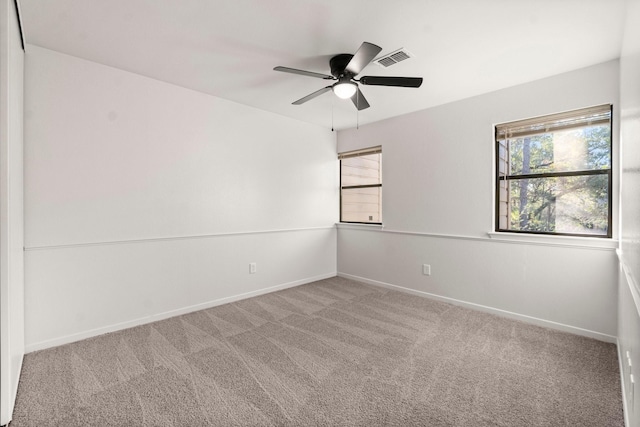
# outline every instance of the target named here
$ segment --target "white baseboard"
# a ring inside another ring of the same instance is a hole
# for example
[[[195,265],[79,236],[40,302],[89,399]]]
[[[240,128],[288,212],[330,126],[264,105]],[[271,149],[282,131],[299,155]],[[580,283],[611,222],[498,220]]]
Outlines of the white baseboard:
[[[106,326],[82,332],[35,343],[26,346],[25,351],[27,353],[54,347],[109,333],[154,322],[205,309],[253,297],[273,292],[290,288],[337,276],[336,271],[306,278],[249,292],[222,298],[198,304],[140,318],[129,321]]]
[[[338,272],[338,276],[358,281],[365,283],[419,296],[468,308],[479,311],[485,312],[535,325],[596,339],[602,341],[616,344],[617,337],[593,331],[551,321],[495,308],[452,298],[426,292],[403,287],[346,273]]]

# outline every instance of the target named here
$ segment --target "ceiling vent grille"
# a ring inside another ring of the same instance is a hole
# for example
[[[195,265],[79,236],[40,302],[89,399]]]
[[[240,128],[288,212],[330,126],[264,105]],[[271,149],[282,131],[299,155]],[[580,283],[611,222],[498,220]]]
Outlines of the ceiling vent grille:
[[[410,58],[414,56],[407,51],[401,48],[401,49],[395,51],[391,53],[378,58],[374,60],[375,63],[386,68],[393,65]]]

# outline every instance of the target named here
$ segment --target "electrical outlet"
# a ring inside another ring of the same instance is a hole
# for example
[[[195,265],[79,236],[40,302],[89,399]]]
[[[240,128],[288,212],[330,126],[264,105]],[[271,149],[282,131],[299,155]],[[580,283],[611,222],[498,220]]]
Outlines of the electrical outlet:
[[[257,270],[257,266],[255,262],[249,264],[249,270],[250,274],[255,274]]]
[[[423,276],[424,275],[430,276],[431,274],[431,268],[429,264],[423,264],[422,268],[423,272]]]

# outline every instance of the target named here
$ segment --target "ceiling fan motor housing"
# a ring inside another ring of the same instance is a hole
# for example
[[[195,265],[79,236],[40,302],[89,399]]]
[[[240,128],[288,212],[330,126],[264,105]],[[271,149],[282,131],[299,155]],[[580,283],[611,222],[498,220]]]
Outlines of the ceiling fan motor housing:
[[[351,79],[354,75],[344,70],[354,56],[351,54],[340,54],[335,56],[330,59],[330,63],[331,73],[334,77],[339,78],[348,74]]]

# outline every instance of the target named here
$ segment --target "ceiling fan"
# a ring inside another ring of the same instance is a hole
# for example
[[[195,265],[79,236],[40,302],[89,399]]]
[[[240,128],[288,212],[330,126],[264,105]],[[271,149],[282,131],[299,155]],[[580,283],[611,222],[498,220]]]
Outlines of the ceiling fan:
[[[331,75],[280,66],[275,67],[274,70],[329,80],[338,80],[334,84],[327,86],[293,102],[294,105],[300,105],[322,94],[331,90],[340,98],[345,99],[350,98],[358,110],[362,110],[371,107],[358,87],[358,83],[367,85],[406,87],[417,88],[421,86],[423,78],[415,77],[364,76],[357,79],[355,78],[376,56],[383,48],[364,41],[355,54],[339,54],[330,59]]]

